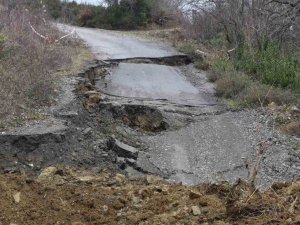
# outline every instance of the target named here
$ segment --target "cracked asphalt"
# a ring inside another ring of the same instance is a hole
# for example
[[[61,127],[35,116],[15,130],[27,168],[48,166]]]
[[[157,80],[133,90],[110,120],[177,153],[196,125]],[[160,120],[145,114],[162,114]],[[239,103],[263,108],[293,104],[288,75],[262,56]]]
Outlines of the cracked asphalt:
[[[142,105],[151,107],[160,111],[171,127],[165,131],[153,133],[138,132],[133,130],[128,132],[128,139],[137,138],[145,146],[138,160],[138,164],[144,171],[158,173],[173,182],[181,182],[188,185],[192,185],[208,181],[212,182],[225,181],[233,182],[239,179],[248,179],[249,171],[255,160],[255,156],[258,144],[263,141],[267,141],[270,146],[264,154],[260,172],[257,181],[261,188],[280,180],[291,180],[298,176],[298,170],[289,168],[299,168],[300,163],[295,154],[291,147],[293,143],[299,143],[299,139],[282,135],[273,129],[273,118],[264,111],[251,110],[238,112],[226,111],[214,96],[214,86],[207,81],[205,72],[196,70],[192,65],[170,67],[165,65],[134,63],[121,63],[112,69],[110,74],[103,79],[98,80],[97,86],[103,93],[110,104],[117,105]],[[76,32],[89,46],[99,59],[103,60],[141,57],[146,58],[157,58],[180,55],[176,50],[163,44],[138,39],[114,32],[83,28],[77,28]]]

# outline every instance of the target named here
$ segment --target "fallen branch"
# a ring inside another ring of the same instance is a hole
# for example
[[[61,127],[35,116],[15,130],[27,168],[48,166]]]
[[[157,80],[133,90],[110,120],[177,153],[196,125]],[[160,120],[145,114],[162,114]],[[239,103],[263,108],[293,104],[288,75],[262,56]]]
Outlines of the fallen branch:
[[[292,203],[288,211],[290,212],[288,213],[294,214],[295,212],[295,207],[298,200],[298,197],[296,197],[294,201]]]
[[[40,37],[46,40],[50,39],[49,38],[37,32],[33,26],[32,26],[30,22],[29,23],[29,24],[33,32]]]
[[[58,39],[53,40],[48,36],[43,35],[36,31],[36,29],[32,26],[30,22],[29,23],[29,24],[33,32],[41,38],[45,40],[50,44],[59,42],[59,41],[72,35],[75,33],[75,28],[69,33],[63,36]]]
[[[254,165],[253,166],[251,171],[250,172],[249,179],[249,183],[255,190],[255,183],[259,170],[263,156],[263,155],[268,148],[270,147],[270,142],[269,144],[267,140],[261,142],[257,145],[256,154],[256,160]]]
[[[61,40],[74,34],[75,32],[75,28],[68,34],[67,34],[56,40],[55,39],[55,43],[60,41]]]

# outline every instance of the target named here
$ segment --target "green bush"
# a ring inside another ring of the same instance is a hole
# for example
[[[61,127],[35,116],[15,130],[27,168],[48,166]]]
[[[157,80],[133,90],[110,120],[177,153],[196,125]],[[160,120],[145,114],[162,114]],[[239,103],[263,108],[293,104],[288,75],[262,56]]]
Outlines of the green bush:
[[[232,61],[221,60],[217,60],[208,75],[208,80],[215,83],[216,95],[223,98],[228,100],[229,106],[236,108],[255,106],[265,106],[273,102],[278,105],[282,105],[292,103],[296,105],[300,103],[296,95],[289,90],[284,90],[284,89],[272,86],[273,85],[264,84],[254,79],[242,72],[236,70]]]
[[[238,50],[234,64],[236,69],[243,71],[266,84],[269,84],[278,87],[286,88],[291,89],[295,91],[300,92],[300,71],[296,57],[291,53],[284,53],[278,44],[270,42],[266,42],[265,46],[263,48],[250,51],[250,49],[246,47],[242,49]]]

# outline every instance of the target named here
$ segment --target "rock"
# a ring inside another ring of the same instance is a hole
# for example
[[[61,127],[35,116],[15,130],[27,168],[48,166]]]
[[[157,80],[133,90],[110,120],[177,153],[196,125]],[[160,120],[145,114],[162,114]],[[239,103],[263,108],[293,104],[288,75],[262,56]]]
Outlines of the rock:
[[[116,161],[118,165],[121,170],[125,170],[127,165],[126,164],[126,159],[122,157],[117,157]]]
[[[120,164],[125,164],[126,162],[125,158],[121,157],[117,157],[116,162]]]
[[[287,193],[290,195],[294,195],[298,193],[300,193],[300,181],[295,181],[297,182],[292,183],[292,185],[290,185],[287,189]]]
[[[148,175],[146,178],[148,184],[156,184],[160,182],[161,180],[162,182],[162,178],[157,176]]]
[[[45,168],[38,177],[37,180],[37,182],[41,182],[48,179],[53,177],[58,170],[56,167],[47,167],[49,168]]]
[[[88,98],[93,95],[97,95],[100,94],[96,91],[87,91],[82,94],[87,98]]]
[[[21,199],[21,192],[19,192],[13,195],[13,196],[15,203],[20,203]]]
[[[101,176],[92,176],[86,175],[88,176],[81,176],[77,177],[78,181],[85,182],[94,182],[98,181],[96,182],[102,181],[100,182],[106,181],[106,178]]]
[[[102,208],[103,212],[106,213],[109,209],[107,205],[104,205]]]
[[[207,207],[203,207],[202,209],[202,213],[206,214],[209,213],[209,209]]]
[[[70,111],[66,112],[59,112],[56,114],[60,117],[65,118],[70,118],[77,117],[78,116],[78,112],[74,111]]]
[[[81,132],[85,135],[89,135],[92,131],[92,128],[90,127],[85,129]]]
[[[214,225],[230,225],[230,224],[223,221],[217,221],[212,224]]]
[[[122,174],[118,174],[115,176],[115,179],[118,183],[123,184],[121,183],[125,183],[126,179],[126,177]]]
[[[192,190],[190,190],[189,197],[192,201],[193,200],[201,197],[202,195],[202,194],[196,191]]]
[[[194,216],[198,216],[201,215],[201,212],[199,207],[197,206],[192,206],[191,209],[192,213]]]
[[[138,193],[139,193],[140,197],[141,196],[144,200],[145,198],[150,196],[150,193],[148,189],[144,188],[140,189]]]
[[[91,82],[86,82],[84,85],[87,89],[92,90],[94,88]],[[86,72],[85,71],[85,73],[86,73]]]
[[[126,163],[131,166],[137,165],[136,164],[137,161],[134,159],[126,159]]]
[[[18,224],[12,223],[9,224],[12,225],[16,225]]]
[[[137,149],[133,147],[123,143],[114,138],[111,138],[108,144],[108,147],[116,153],[119,157],[123,157],[128,158],[137,159],[138,155],[138,151]]]
[[[97,104],[93,103],[88,102],[90,101],[85,101],[84,106],[86,110],[90,113],[92,113],[96,112],[96,110]]]
[[[102,102],[102,97],[101,96],[97,94],[98,95],[90,95],[89,98],[89,102],[91,103],[98,104],[101,100]]]
[[[162,193],[165,195],[168,195],[169,193],[169,188],[166,186],[165,185],[162,189]]]
[[[141,202],[141,199],[137,197],[133,197],[132,200],[133,204],[137,205],[138,204]]]

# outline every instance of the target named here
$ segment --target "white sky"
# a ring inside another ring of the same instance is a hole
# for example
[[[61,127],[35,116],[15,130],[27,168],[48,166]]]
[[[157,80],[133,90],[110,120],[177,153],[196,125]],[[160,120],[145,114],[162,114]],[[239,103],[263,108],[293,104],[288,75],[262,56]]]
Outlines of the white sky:
[[[76,2],[81,3],[98,4],[102,2],[102,0],[75,0]],[[73,0],[68,0],[71,1]]]

